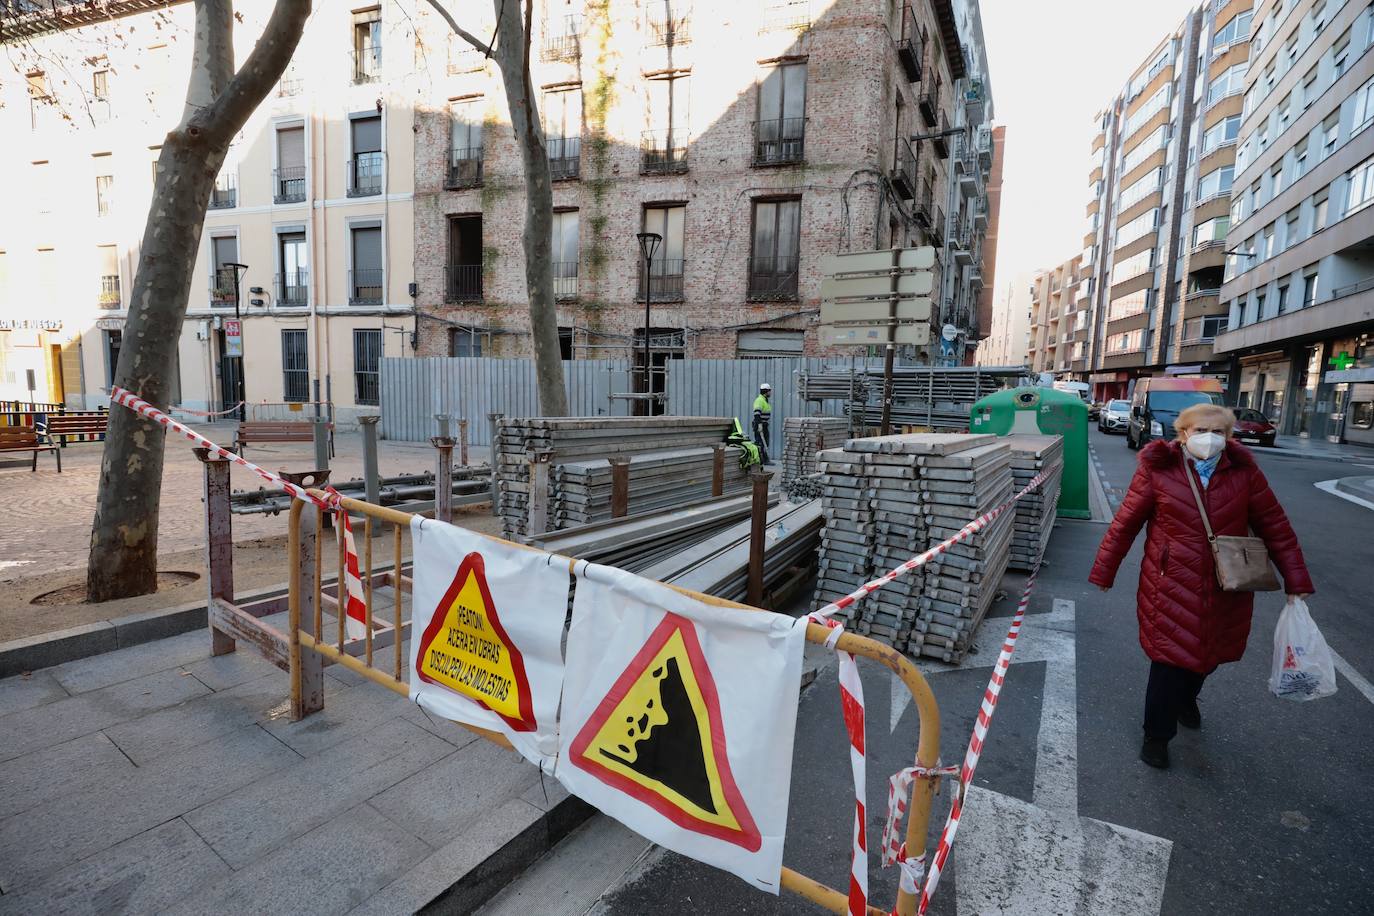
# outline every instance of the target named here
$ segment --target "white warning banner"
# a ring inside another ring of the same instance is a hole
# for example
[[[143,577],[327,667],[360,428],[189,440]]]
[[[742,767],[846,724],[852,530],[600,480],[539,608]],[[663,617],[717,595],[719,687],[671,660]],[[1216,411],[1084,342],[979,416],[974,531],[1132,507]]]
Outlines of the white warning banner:
[[[645,837],[679,853],[729,871],[771,894],[779,893],[805,624],[783,615],[706,605],[660,584],[608,566],[580,565],[568,638],[557,778],[572,792]]]
[[[570,586],[570,574],[566,561],[545,553],[515,547],[451,525],[416,517],[412,523],[414,575],[410,648],[410,697],[421,707],[441,717],[503,733],[523,756],[550,772],[557,749],[557,714],[563,675],[561,644]]]

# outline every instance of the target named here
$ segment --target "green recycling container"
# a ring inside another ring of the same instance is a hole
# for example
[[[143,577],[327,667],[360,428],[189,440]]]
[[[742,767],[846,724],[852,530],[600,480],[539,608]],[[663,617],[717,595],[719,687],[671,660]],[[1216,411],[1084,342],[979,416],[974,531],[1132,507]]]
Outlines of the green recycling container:
[[[1043,387],[1021,387],[997,392],[976,402],[971,410],[970,429],[971,433],[989,433],[1001,436],[1012,434],[1056,434],[1063,437],[1064,464],[1057,513],[1059,517],[1089,519],[1088,405],[1076,394]]]

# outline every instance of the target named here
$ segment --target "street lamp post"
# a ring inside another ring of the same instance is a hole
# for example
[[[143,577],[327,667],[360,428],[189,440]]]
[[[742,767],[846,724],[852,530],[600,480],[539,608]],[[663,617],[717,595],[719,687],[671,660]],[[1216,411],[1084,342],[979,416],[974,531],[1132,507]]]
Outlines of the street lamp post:
[[[239,331],[239,352],[236,376],[236,396],[238,401],[239,422],[246,422],[246,404],[244,370],[245,365],[244,352],[244,339],[240,308],[240,271],[246,272],[248,265],[239,263],[227,262],[222,267],[231,269],[233,273],[233,281],[235,316]]]
[[[644,260],[644,270],[643,292],[645,304],[644,347],[644,368],[645,416],[652,415],[650,336],[651,303],[650,280],[652,257],[662,241],[662,236],[656,233],[642,232],[636,234]]]

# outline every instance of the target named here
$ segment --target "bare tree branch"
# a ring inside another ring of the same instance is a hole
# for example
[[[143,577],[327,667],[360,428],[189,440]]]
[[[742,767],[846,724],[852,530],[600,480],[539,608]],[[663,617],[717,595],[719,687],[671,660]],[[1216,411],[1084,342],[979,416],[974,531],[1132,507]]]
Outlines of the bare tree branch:
[[[210,129],[217,140],[225,143],[239,130],[284,72],[298,43],[311,10],[310,0],[278,0],[258,42],[242,66],[219,96],[198,120],[201,130]]]
[[[485,43],[471,33],[462,28],[448,11],[436,0],[428,0],[429,5],[442,17],[453,31],[476,49],[483,52],[486,56],[490,57],[495,39],[495,32],[492,43]]]

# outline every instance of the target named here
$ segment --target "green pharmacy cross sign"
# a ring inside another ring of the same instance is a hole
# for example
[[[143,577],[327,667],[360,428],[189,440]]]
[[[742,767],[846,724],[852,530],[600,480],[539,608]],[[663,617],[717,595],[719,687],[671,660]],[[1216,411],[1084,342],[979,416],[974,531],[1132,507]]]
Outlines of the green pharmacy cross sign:
[[[1328,364],[1336,370],[1341,371],[1345,370],[1351,367],[1357,361],[1347,352],[1343,351],[1328,360]]]

